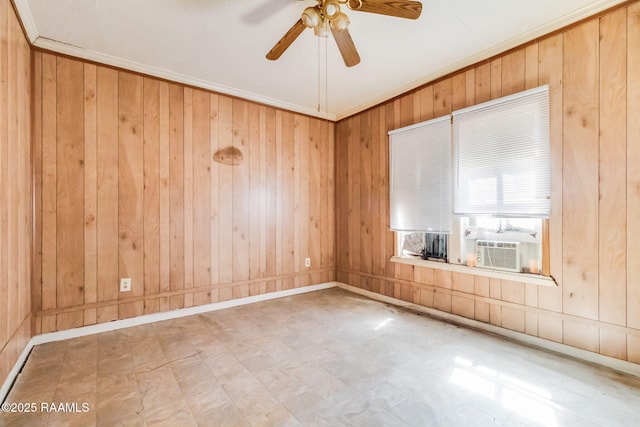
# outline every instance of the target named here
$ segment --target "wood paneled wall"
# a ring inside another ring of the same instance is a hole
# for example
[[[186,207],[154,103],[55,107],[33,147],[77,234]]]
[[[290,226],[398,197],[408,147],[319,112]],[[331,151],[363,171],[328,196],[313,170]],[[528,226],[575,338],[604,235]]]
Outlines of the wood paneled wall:
[[[336,228],[341,243],[337,247],[337,279],[342,282],[419,304],[621,359],[640,363],[640,226],[640,121],[636,118],[640,112],[640,2],[636,2],[511,51],[340,122],[336,130],[336,189],[337,193]],[[387,131],[443,115],[452,111],[544,84],[550,85],[552,188],[552,213],[550,219],[550,269],[560,287],[552,288],[388,262],[394,251],[394,234],[389,232],[388,181],[388,144]]]
[[[0,0],[0,382],[3,382],[25,347],[31,335],[30,325],[31,304],[30,299],[32,234],[31,161],[31,100],[30,48],[25,38],[13,8],[8,0]]]
[[[37,334],[325,282],[334,280],[334,124],[325,121],[123,71],[36,51],[34,55],[34,153],[36,208],[36,248],[33,295]],[[213,161],[216,151],[232,146],[242,152],[242,162],[234,166]],[[119,292],[119,278],[132,278],[132,292]],[[304,268],[304,258],[311,257],[311,268]]]

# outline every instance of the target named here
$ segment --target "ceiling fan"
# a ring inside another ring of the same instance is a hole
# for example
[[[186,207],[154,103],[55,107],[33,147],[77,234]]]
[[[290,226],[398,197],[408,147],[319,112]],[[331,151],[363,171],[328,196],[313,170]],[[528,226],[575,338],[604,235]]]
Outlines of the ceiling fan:
[[[341,11],[341,5],[345,5],[349,10],[380,14],[410,19],[416,19],[421,15],[422,5],[419,1],[407,0],[317,0],[317,5],[305,9],[301,17],[274,46],[265,57],[270,60],[277,60],[306,28],[313,28],[316,36],[327,37],[330,28],[346,66],[350,67],[360,63],[360,58],[358,52],[348,30],[350,21],[347,15]]]

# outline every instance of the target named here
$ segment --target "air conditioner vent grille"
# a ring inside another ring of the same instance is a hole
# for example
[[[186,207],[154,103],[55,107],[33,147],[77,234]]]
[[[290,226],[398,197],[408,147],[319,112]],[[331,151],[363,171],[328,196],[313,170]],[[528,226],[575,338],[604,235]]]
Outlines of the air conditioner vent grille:
[[[514,242],[492,241],[484,240],[478,240],[476,243],[476,250],[477,266],[481,267],[507,271],[520,272],[520,242]]]

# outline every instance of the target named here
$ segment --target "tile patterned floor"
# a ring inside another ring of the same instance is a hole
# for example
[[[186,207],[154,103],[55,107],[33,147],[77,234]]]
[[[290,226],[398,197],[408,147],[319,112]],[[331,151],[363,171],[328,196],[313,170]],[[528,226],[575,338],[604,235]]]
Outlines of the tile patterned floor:
[[[165,426],[354,426],[640,426],[640,380],[521,345],[494,336],[449,324],[336,289],[330,289],[216,312],[38,346],[34,350],[6,402],[78,403],[79,412],[0,413],[0,425],[17,426],[63,425],[80,426]],[[89,405],[89,411],[82,413],[82,402]]]

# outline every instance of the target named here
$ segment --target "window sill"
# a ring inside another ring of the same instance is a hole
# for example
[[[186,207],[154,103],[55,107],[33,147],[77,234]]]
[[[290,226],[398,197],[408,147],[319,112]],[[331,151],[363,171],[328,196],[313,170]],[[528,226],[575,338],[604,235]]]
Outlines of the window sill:
[[[557,287],[558,285],[552,277],[525,273],[513,273],[468,266],[434,261],[423,260],[419,258],[394,256],[389,261],[393,262],[449,271],[487,277],[500,279],[549,287]]]

